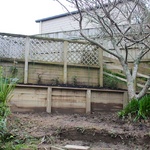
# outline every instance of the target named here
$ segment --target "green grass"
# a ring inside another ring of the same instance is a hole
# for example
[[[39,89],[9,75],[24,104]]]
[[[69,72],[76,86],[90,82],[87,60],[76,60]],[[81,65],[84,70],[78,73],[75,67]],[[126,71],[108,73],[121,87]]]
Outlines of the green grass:
[[[29,145],[29,146],[25,144],[14,144],[11,140],[11,142],[4,143],[1,145],[0,146],[0,150],[20,150],[24,148],[24,149],[28,149],[27,148],[31,150],[37,150],[37,146],[33,145]]]

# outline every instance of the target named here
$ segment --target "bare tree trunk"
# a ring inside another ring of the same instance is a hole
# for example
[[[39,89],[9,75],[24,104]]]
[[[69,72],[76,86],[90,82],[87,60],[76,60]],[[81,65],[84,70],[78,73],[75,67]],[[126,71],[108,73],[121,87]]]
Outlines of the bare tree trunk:
[[[150,50],[150,10],[150,4],[149,0],[121,0],[123,1],[117,0],[110,1],[100,0],[92,0],[94,1],[86,0],[65,0],[76,8],[78,12],[77,16],[71,15],[79,24],[79,29],[82,36],[89,42],[96,45],[106,52],[116,57],[120,62],[127,80],[127,86],[129,98],[130,100],[135,99],[140,99],[147,91],[150,86],[150,76],[145,84],[142,90],[137,95],[136,91],[135,86],[139,64],[144,55],[146,55]],[[96,40],[87,35],[83,32],[85,21],[89,22],[94,28],[95,26],[98,32],[94,35],[99,39]],[[131,74],[128,62],[128,57],[131,47],[132,49],[136,48],[138,49],[138,53],[133,60],[134,65]],[[107,38],[109,43],[110,41],[113,47],[109,49],[103,45],[100,41],[102,41]],[[59,1],[61,0],[56,0],[69,12],[67,8]],[[124,49],[125,57],[122,52]]]

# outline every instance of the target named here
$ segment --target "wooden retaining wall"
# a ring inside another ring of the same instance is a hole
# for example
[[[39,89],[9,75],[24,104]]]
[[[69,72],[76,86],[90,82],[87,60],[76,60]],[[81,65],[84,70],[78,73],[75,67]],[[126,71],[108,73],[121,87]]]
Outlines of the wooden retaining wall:
[[[34,84],[51,85],[55,85],[55,82],[59,82],[59,84],[75,84],[74,80],[76,79],[76,84],[78,85],[93,86],[97,86],[101,85],[102,87],[103,78],[102,78],[100,73],[101,69],[100,68],[96,66],[76,65],[68,65],[67,68],[67,72],[64,71],[64,68],[63,63],[59,63],[37,62],[29,62],[28,65],[28,71],[27,80],[26,78],[27,83],[25,84]],[[12,76],[11,68],[14,67],[14,63],[12,59],[2,59],[0,62],[0,66],[2,66],[4,70],[5,76],[10,77]],[[23,59],[22,61],[20,61],[18,59],[17,64],[16,63],[15,66],[17,70],[17,76],[15,76],[19,79],[19,83],[24,83],[25,78],[24,74],[25,67]]]
[[[97,89],[78,88],[62,87],[44,86],[24,85],[17,85],[17,87],[15,88],[13,96],[10,102],[10,105],[13,112],[24,112],[41,111],[45,111],[49,113],[53,112],[64,113],[87,113],[101,111],[116,111],[121,110],[126,103],[126,96],[127,92],[125,91],[124,91]]]

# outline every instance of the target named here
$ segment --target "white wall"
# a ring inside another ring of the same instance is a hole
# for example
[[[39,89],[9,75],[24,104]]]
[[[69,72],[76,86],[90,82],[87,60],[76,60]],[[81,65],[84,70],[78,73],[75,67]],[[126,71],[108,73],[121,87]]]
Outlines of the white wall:
[[[41,34],[48,33],[63,31],[78,30],[79,28],[79,24],[75,19],[74,20],[72,16],[67,16],[63,17],[55,19],[42,22],[41,23]],[[92,28],[92,26],[88,24],[88,26],[85,20],[83,26],[85,28]]]

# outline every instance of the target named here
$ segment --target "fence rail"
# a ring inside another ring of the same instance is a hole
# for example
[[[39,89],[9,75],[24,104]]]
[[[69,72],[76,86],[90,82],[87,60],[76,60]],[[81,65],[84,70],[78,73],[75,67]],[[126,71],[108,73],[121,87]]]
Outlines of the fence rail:
[[[74,41],[68,40],[54,39],[37,37],[33,36],[16,35],[12,34],[0,33],[0,58],[3,59],[7,59],[5,58],[17,60],[18,59],[23,60],[25,61],[24,74],[24,83],[27,83],[29,67],[29,62],[38,62],[43,63],[41,62],[54,63],[59,63],[63,65],[63,71],[64,83],[68,82],[67,81],[67,65],[73,65],[92,66],[99,67],[101,71],[102,72],[103,68],[102,59],[103,59],[102,55],[102,50],[100,50],[97,46],[89,44],[90,43],[84,42]],[[100,78],[102,79],[103,74],[104,73],[100,73],[101,77]],[[102,85],[102,81],[101,80],[101,85]]]
[[[100,72],[98,73],[99,78],[99,82],[102,87],[103,83],[103,59],[107,61],[107,59],[113,60],[114,62],[118,61],[116,59],[112,59],[112,56],[108,55],[108,53],[103,53],[101,49],[94,45],[92,45],[86,42],[83,42],[67,40],[37,37],[33,36],[18,35],[12,34],[0,33],[0,58],[4,59],[8,58],[9,59],[20,59],[24,61],[25,61],[24,70],[24,83],[28,83],[29,67],[29,62],[40,62],[61,63],[62,66],[63,64],[63,83],[67,84],[67,71],[68,73],[67,66],[70,65],[74,65],[91,66],[99,68]],[[137,55],[138,51],[133,49],[129,52],[129,53],[132,58],[133,58],[133,56]],[[139,71],[138,76],[142,77],[147,78],[147,74],[143,75],[144,74],[140,72]],[[108,68],[115,69],[113,68],[121,70],[120,68],[116,63],[114,67],[110,67]],[[144,58],[150,60],[150,51]],[[119,68],[115,68],[118,66]]]
[[[76,42],[64,40],[60,40],[44,38],[29,36],[17,35],[0,33],[0,58],[5,58],[24,59],[27,54],[28,56],[28,60],[31,61],[38,61],[59,62],[64,62],[64,58],[68,59],[67,60],[67,63],[72,64],[100,65],[99,64],[99,58],[98,60],[99,55],[99,51],[97,47],[86,42]],[[65,48],[67,49],[67,53],[63,53]],[[63,55],[67,55],[66,57]]]

